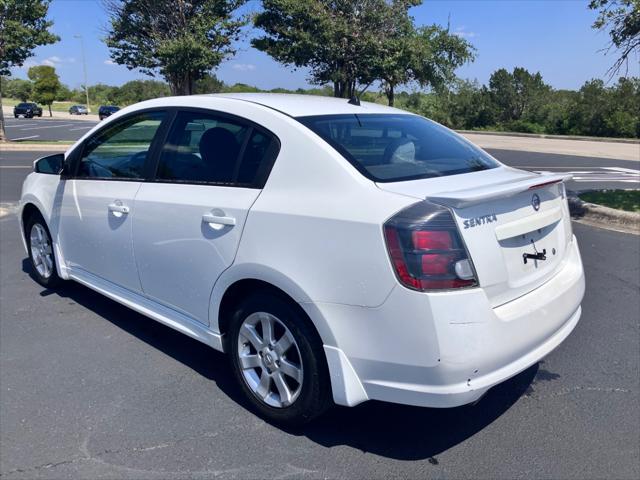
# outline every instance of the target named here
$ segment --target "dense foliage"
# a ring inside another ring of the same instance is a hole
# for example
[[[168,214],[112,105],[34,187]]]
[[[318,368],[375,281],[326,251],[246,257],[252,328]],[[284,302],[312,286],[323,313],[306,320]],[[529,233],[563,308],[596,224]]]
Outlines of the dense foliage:
[[[0,0],[0,142],[6,138],[5,131],[5,124],[2,109],[3,86],[2,77],[11,75],[11,68],[23,65],[24,61],[32,55],[34,50],[37,46],[55,43],[60,38],[48,31],[53,23],[46,19],[50,0]]]
[[[608,86],[601,80],[589,80],[578,90],[556,90],[545,84],[540,73],[532,74],[521,67],[511,72],[501,69],[493,73],[487,85],[458,80],[450,89],[435,90],[430,93],[401,91],[396,96],[396,106],[425,116],[455,129],[506,131],[568,135],[640,138],[640,78],[622,78],[615,84]],[[92,103],[102,105],[111,104],[123,106],[148,99],[171,95],[171,91],[167,83],[150,80],[133,80],[119,87],[99,84],[90,87],[89,92]],[[211,74],[195,83],[195,93],[210,93],[261,92],[266,91],[246,84],[227,85]],[[2,88],[11,97],[26,100],[19,92],[31,92],[32,82],[17,79],[5,80]],[[277,88],[268,91],[274,93],[292,93],[331,96],[334,88],[327,85],[318,88],[290,90]],[[62,84],[55,99],[84,103],[84,90],[70,90]],[[381,91],[364,93],[363,100],[387,104],[386,93],[381,85]]]
[[[56,100],[57,93],[61,85],[58,76],[53,67],[44,65],[29,67],[28,74],[29,79],[33,82],[31,91],[32,93],[33,100],[46,106],[49,108],[49,115],[52,116],[51,107],[52,103]]]
[[[151,76],[161,75],[169,84],[175,95],[193,94],[195,82],[217,67],[225,58],[235,53],[234,43],[239,37],[241,27],[247,22],[235,16],[235,10],[243,4],[244,0],[105,0],[110,21],[106,41],[112,60],[131,69],[137,69]]]
[[[472,58],[472,47],[467,41],[439,26],[416,27],[408,9],[420,4],[422,0],[310,0],[303,2],[296,0],[263,0],[263,10],[254,17],[254,24],[263,34],[252,41],[254,47],[265,52],[284,65],[309,68],[309,81],[319,85],[332,84],[334,96],[346,98],[361,94],[374,82],[382,81],[389,105],[393,105],[395,88],[413,82],[423,86],[437,87],[450,81],[456,68]]]
[[[479,129],[569,135],[620,137],[640,137],[640,78],[622,78],[615,84],[607,87],[602,80],[589,80],[577,91],[553,89],[544,83],[540,74],[533,75],[523,69],[516,68],[512,74],[501,69],[493,73],[488,85],[480,85],[475,82],[459,81],[449,91],[437,94],[403,93],[398,102],[400,106],[416,112],[456,129]]]

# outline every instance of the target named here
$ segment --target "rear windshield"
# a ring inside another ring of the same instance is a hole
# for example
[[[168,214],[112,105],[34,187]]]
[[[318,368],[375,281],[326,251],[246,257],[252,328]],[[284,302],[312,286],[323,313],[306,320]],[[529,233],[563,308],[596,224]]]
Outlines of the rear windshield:
[[[331,145],[367,177],[378,182],[391,182],[451,175],[491,169],[499,166],[498,162],[483,151],[455,133],[436,123],[415,115],[375,114],[342,114],[332,115],[298,117],[297,120],[316,133]]]
[[[30,107],[31,107],[35,104],[29,103],[21,103],[16,106],[23,108]]]

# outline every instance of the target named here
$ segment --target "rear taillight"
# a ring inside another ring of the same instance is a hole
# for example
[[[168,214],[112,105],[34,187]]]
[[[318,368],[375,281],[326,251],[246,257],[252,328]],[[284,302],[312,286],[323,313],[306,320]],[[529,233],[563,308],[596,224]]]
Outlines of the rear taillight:
[[[389,254],[396,274],[401,283],[407,287],[420,291],[463,288],[477,285],[477,279],[473,267],[458,231],[454,218],[448,209],[428,202],[422,201],[400,212],[386,222],[384,226],[384,233]]]

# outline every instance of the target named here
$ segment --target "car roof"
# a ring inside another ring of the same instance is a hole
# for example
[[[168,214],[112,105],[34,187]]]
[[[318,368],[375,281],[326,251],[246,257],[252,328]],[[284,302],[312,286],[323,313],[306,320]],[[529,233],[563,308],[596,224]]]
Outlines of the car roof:
[[[381,113],[407,114],[408,112],[379,104],[361,101],[360,106],[349,104],[348,99],[313,95],[270,93],[227,93],[223,94],[195,95],[201,97],[204,104],[207,98],[227,98],[259,104],[278,111],[290,116],[295,117],[318,115],[346,114]]]

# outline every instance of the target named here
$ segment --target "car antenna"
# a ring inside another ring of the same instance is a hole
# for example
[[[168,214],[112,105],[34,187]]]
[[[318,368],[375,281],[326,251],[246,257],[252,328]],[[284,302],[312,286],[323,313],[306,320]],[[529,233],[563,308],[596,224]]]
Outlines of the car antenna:
[[[360,106],[360,100],[357,96],[353,95],[349,100],[348,103],[352,105],[359,106]]]

